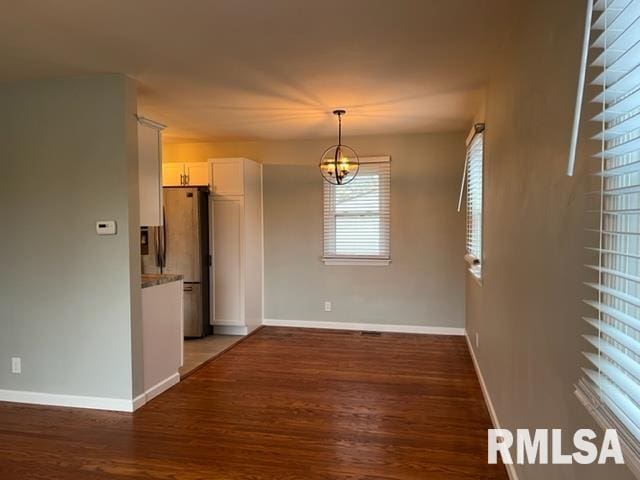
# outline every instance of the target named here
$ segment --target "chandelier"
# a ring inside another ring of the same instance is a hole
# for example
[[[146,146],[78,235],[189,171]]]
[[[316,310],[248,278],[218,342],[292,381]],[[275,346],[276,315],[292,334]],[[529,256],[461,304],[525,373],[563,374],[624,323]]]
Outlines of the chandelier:
[[[357,153],[351,147],[342,144],[341,131],[341,117],[347,112],[344,110],[334,110],[332,113],[338,117],[338,145],[333,145],[326,149],[322,155],[319,167],[323,178],[329,183],[335,185],[344,185],[352,181],[356,176],[359,170],[359,159]]]

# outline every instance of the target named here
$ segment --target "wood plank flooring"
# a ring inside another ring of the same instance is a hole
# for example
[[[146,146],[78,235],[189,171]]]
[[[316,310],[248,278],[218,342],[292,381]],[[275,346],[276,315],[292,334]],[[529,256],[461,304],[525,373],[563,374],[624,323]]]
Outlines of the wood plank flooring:
[[[108,479],[160,479],[164,480],[267,479],[507,479],[504,467],[486,465],[486,430],[491,424],[463,337],[387,334],[372,336],[349,332],[265,327],[193,374],[133,414],[0,403],[0,478],[4,480],[59,479],[103,480]]]

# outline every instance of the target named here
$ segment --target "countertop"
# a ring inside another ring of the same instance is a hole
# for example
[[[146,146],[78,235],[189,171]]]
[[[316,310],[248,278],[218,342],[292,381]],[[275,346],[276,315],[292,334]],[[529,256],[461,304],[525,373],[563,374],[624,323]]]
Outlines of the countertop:
[[[179,274],[142,274],[141,279],[141,284],[142,288],[145,288],[164,284],[172,282],[179,281],[183,279],[183,275]]]

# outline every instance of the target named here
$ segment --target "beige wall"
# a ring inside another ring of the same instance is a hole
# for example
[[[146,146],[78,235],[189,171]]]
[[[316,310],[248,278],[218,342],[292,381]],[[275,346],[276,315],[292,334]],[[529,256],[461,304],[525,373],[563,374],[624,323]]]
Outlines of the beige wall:
[[[580,302],[586,293],[580,283],[585,277],[585,214],[586,167],[591,161],[588,141],[583,142],[579,155],[579,171],[573,179],[565,176],[583,26],[585,1],[580,0],[544,1],[526,3],[509,49],[500,60],[501,66],[494,71],[488,93],[486,116],[483,285],[479,285],[467,275],[467,327],[470,339],[479,333],[479,345],[475,351],[500,423],[507,428],[564,428],[567,449],[576,428],[595,428],[594,423],[574,396],[573,391],[583,362],[579,351],[586,346],[580,336],[587,330],[580,318],[585,312]],[[520,479],[569,479],[584,480],[633,478],[624,467],[572,466],[537,466],[517,466]]]
[[[387,267],[365,267],[325,266],[322,262],[322,181],[317,168],[318,156],[336,139],[208,144],[167,144],[164,151],[165,161],[203,161],[212,157],[245,156],[264,163],[265,298],[265,318],[292,320],[356,322],[453,327],[462,327],[464,320],[464,216],[456,213],[458,189],[464,160],[464,140],[466,132],[447,134],[431,134],[365,137],[355,137],[346,139],[362,156],[387,155],[392,156],[391,185],[391,246],[392,264]],[[324,312],[324,300],[333,301],[333,312]]]
[[[0,390],[10,390],[131,400],[141,378],[133,374],[132,349],[136,350],[140,327],[139,242],[135,83],[121,75],[104,75],[95,77],[24,82],[0,85],[0,163],[3,181],[0,191],[0,266]],[[114,236],[96,236],[95,221],[112,219],[118,223],[118,234]],[[22,357],[22,375],[14,375],[9,372],[10,357]]]

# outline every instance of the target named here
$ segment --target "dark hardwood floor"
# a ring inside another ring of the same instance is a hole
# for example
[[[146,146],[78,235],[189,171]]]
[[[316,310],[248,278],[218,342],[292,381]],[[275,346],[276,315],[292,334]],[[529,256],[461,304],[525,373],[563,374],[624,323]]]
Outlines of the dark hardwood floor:
[[[44,407],[0,403],[0,479],[80,479],[84,480],[113,479],[211,480],[216,479],[507,479],[504,467],[486,465],[486,439],[490,421],[463,337],[389,334],[374,336],[348,332],[265,327],[133,414]]]

